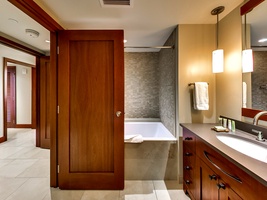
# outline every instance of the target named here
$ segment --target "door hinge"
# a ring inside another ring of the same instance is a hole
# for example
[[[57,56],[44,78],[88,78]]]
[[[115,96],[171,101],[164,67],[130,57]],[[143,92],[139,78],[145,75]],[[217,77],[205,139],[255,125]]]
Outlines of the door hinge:
[[[59,104],[57,107],[57,114],[59,114]]]
[[[59,173],[59,165],[57,165],[57,173]]]
[[[57,46],[57,54],[59,54],[59,46]]]

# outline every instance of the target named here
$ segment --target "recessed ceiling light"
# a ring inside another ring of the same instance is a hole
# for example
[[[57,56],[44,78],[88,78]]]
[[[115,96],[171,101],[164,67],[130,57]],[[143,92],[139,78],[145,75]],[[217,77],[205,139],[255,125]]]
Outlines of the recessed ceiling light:
[[[33,38],[35,38],[39,37],[39,32],[35,30],[31,29],[26,29],[25,31],[27,35],[28,35]]]
[[[261,43],[262,43],[267,41],[267,38],[263,38],[259,40],[257,41]]]
[[[10,18],[8,20],[15,23],[19,23],[18,22],[16,19]]]
[[[125,43],[127,43],[127,40],[125,39],[122,41]]]

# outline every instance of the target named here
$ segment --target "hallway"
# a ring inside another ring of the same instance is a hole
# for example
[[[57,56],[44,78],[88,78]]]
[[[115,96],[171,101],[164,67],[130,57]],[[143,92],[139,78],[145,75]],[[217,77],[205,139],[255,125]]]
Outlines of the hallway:
[[[105,191],[71,190],[61,190],[49,187],[49,162],[50,154],[49,150],[35,147],[35,130],[29,129],[8,129],[8,141],[4,143],[0,144],[0,200],[63,200],[96,200],[100,199],[109,200],[171,200],[187,200],[190,198],[186,197],[180,187],[180,191],[178,188],[178,184],[173,181],[125,181],[125,189],[121,191]]]

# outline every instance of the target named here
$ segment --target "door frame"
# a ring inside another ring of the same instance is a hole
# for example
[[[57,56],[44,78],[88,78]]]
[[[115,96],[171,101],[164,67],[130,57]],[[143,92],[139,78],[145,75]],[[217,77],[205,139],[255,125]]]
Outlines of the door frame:
[[[9,101],[12,101],[12,103],[8,102],[7,98],[5,98],[7,102],[7,108],[6,106],[7,112],[8,110],[9,105],[10,106],[12,111],[10,114],[11,114],[13,121],[12,123],[11,121],[11,125],[8,125],[8,120],[7,123],[7,128],[15,128],[16,126],[17,121],[16,120],[16,103],[17,103],[16,98],[16,90],[17,92],[16,85],[16,66],[7,66],[7,74],[10,73],[14,73],[14,78],[10,78],[12,77],[10,76],[9,80],[7,75],[7,80],[6,82],[8,86],[9,84],[10,90],[12,92],[14,96],[11,97],[15,98],[13,100],[9,99]],[[8,112],[7,113],[6,116],[8,116]]]
[[[39,134],[39,129],[40,128],[36,127],[37,122],[36,124],[37,107],[36,96],[36,81],[33,79],[36,77],[35,72],[36,74],[35,65],[34,65],[16,60],[5,57],[4,57],[3,62],[4,62],[3,71],[3,88],[4,88],[3,92],[4,102],[4,112],[3,121],[4,125],[3,127],[4,137],[4,141],[8,140],[7,139],[7,72],[8,64],[6,63],[11,63],[17,65],[15,64],[21,65],[26,67],[30,67],[33,69],[32,72],[32,89],[31,87],[32,93],[32,106],[31,110],[32,110],[31,116],[32,114],[32,119],[31,124],[32,128],[36,128],[36,137],[38,132]]]

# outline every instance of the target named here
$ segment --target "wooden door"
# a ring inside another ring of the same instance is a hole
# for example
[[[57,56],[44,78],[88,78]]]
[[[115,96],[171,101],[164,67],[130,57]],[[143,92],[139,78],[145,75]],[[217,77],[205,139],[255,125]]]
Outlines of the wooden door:
[[[7,109],[7,128],[16,128],[16,66],[8,66],[7,69]]]
[[[51,72],[50,65],[50,58],[48,57],[41,57],[40,60],[40,70],[39,68],[40,76],[39,74],[40,80],[40,130],[40,147],[49,149],[50,147],[50,118],[49,120],[50,112],[50,106],[49,106],[51,98],[50,91],[50,85],[51,81],[50,80],[50,70]]]
[[[58,148],[58,162],[59,166],[58,181],[60,189],[123,189],[124,185],[124,77],[124,62],[123,31],[61,31],[58,35],[59,52],[58,59]]]

